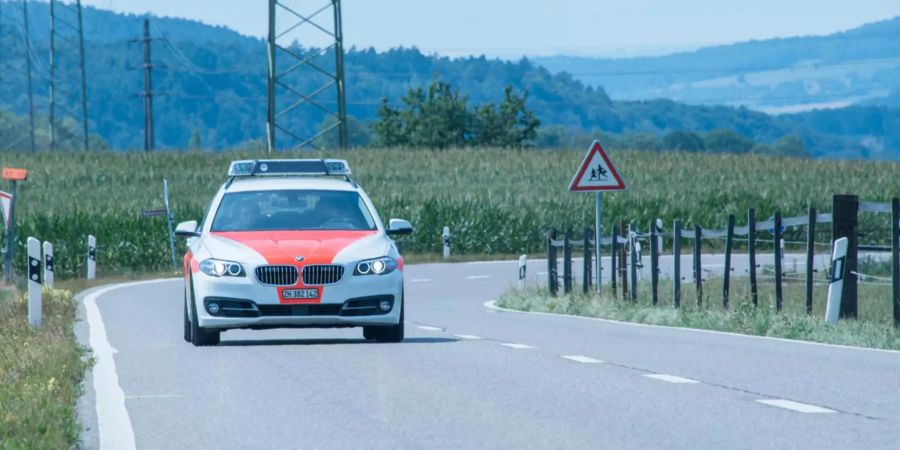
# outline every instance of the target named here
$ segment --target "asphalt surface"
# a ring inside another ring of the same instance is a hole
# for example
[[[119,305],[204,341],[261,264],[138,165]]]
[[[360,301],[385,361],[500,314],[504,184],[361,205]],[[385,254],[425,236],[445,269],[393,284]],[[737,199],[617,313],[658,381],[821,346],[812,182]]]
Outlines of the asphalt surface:
[[[85,423],[84,448],[113,448],[108,437],[131,427],[136,448],[616,448],[897,448],[900,441],[900,353],[847,348],[690,330],[633,325],[571,317],[497,311],[484,305],[516,282],[516,262],[408,265],[406,269],[407,339],[401,344],[372,344],[361,340],[361,330],[312,330],[226,331],[219,347],[196,348],[182,341],[182,281],[174,280],[116,288],[92,297],[111,347],[109,355],[89,336],[97,333],[96,319],[79,323],[75,333],[104,359],[87,378],[79,409]],[[106,406],[98,422],[97,402],[109,401],[112,382],[121,386],[126,422]],[[529,279],[546,270],[546,262],[534,261],[529,267]],[[107,375],[114,361],[115,380]],[[663,259],[663,272],[672,261]],[[683,270],[690,274],[689,257]]]

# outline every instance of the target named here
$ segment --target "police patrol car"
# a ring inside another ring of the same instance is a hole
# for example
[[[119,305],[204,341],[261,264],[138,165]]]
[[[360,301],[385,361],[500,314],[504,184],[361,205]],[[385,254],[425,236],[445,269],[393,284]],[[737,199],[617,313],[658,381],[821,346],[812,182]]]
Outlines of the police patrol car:
[[[350,177],[350,168],[344,160],[299,159],[295,160],[248,160],[231,162],[228,179],[213,198],[202,222],[188,221],[177,225],[176,234],[187,238],[188,250],[184,258],[184,339],[196,346],[217,345],[222,331],[235,328],[258,329],[293,327],[363,327],[364,338],[381,342],[399,342],[404,338],[403,260],[392,238],[412,233],[413,227],[405,220],[391,219],[386,229],[369,197]]]

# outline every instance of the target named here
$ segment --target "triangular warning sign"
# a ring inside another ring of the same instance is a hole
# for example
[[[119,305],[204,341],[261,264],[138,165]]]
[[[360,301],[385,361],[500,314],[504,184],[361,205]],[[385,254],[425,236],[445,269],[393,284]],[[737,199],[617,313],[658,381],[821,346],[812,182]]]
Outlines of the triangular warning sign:
[[[621,191],[626,190],[625,183],[613,165],[599,141],[594,141],[578,170],[570,185],[570,191],[580,192],[581,191]]]

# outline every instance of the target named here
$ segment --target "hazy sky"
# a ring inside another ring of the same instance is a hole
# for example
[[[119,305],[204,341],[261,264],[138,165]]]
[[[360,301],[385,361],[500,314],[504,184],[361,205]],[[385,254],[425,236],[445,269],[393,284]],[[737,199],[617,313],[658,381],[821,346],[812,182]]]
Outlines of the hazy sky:
[[[825,34],[900,15],[900,0],[490,0],[343,0],[345,46],[374,47],[379,50],[399,46],[411,46],[448,55],[485,54],[490,56],[517,57],[523,55],[569,54],[608,56],[661,53],[705,45],[782,36]],[[267,24],[267,0],[83,0],[84,4],[117,11],[142,14],[148,11],[158,15],[183,17],[226,26],[248,35],[265,36]],[[284,0],[285,4],[309,12],[327,4],[329,0]]]

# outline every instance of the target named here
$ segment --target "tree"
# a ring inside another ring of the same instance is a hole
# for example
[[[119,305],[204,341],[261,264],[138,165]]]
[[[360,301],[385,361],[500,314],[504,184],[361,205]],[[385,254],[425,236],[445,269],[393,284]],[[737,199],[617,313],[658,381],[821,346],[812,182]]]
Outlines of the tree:
[[[678,150],[692,152],[702,151],[706,148],[703,140],[697,133],[682,131],[675,131],[666,135],[663,140],[664,147],[671,150]]]
[[[187,143],[187,150],[196,150],[200,149],[202,144],[201,140],[200,131],[195,127],[191,132],[190,136]]]
[[[795,157],[806,157],[810,156],[807,152],[804,142],[796,135],[788,135],[781,139],[773,145],[773,150],[776,155]]]
[[[403,109],[395,109],[384,99],[378,113],[380,119],[373,128],[377,138],[377,145],[392,147],[403,146],[434,148],[438,149],[456,146],[522,147],[531,144],[537,138],[537,129],[540,123],[532,111],[526,110],[527,91],[521,96],[516,95],[511,86],[504,90],[504,98],[498,107],[489,102],[471,111],[468,106],[468,97],[453,89],[450,84],[435,79],[426,90],[420,87],[409,90],[403,100]]]
[[[707,151],[720,152],[743,153],[749,152],[754,147],[754,141],[730,129],[717,129],[707,134],[704,138],[705,148]]]

